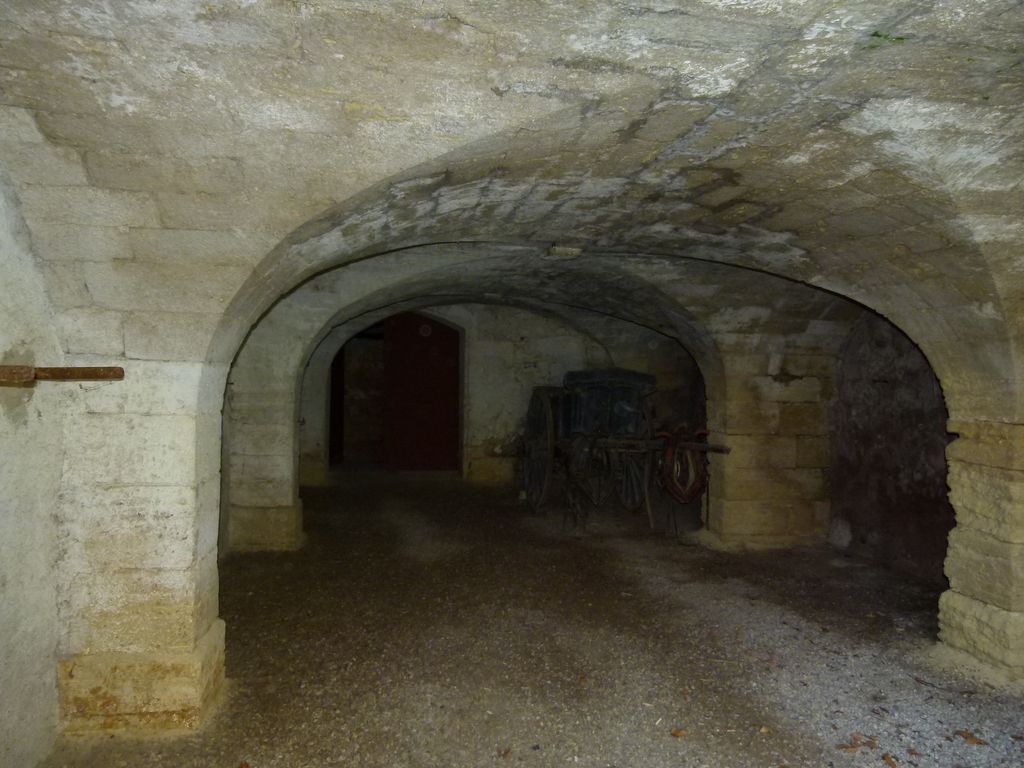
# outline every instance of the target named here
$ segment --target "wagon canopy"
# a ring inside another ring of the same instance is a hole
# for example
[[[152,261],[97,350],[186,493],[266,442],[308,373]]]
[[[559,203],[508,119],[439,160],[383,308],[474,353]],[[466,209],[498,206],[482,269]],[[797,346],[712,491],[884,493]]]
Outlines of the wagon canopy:
[[[619,368],[573,371],[566,373],[562,384],[569,395],[560,411],[556,427],[559,438],[575,434],[602,435],[612,437],[647,437],[644,399],[656,390],[656,378],[652,375]]]

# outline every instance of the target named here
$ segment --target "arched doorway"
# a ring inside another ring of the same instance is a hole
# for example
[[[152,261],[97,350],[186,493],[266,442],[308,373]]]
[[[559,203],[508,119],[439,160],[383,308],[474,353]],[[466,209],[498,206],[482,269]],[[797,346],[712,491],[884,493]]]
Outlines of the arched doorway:
[[[954,509],[948,497],[946,447],[954,436],[947,432],[948,412],[939,381],[922,351],[899,329],[875,313],[865,312],[853,326],[838,355],[836,389],[831,409],[832,507],[829,541],[842,550],[872,560],[913,579],[948,588],[943,571],[949,533],[956,523]]]
[[[330,465],[344,468],[373,467],[391,470],[458,470],[460,466],[461,338],[459,331],[438,320],[419,313],[408,312],[391,316],[356,335],[339,350],[331,367],[330,440]]]

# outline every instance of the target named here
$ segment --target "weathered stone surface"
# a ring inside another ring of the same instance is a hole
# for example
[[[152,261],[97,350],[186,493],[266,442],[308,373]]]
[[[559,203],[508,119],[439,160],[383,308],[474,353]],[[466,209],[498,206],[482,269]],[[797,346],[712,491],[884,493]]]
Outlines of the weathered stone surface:
[[[123,324],[123,314],[104,310],[86,309],[73,309],[62,313],[58,319],[66,351],[72,353],[122,356],[124,353]]]
[[[291,506],[245,506],[232,503],[227,512],[229,517],[228,532],[228,545],[231,550],[240,551],[267,551],[280,550],[289,551],[301,548],[305,540],[302,528],[302,509],[301,502]]]
[[[975,422],[956,420],[950,420],[948,430],[958,437],[948,445],[946,452],[948,459],[952,462],[1013,470],[1024,470],[1024,429],[1021,425],[996,422]]]
[[[92,300],[97,306],[125,311],[169,312],[197,314],[214,312],[225,304],[241,283],[246,273],[241,269],[224,267],[206,272],[202,281],[196,281],[195,267],[187,264],[118,261],[107,263],[88,263],[84,265],[84,275]]]
[[[1024,543],[1010,543],[996,539],[984,533],[958,526],[951,531],[949,537],[949,551],[945,563],[945,571],[953,591],[1009,611],[1024,612]]]
[[[221,317],[213,312],[209,314],[142,311],[126,313],[124,321],[124,340],[126,357],[135,359],[175,361],[173,360],[200,361],[205,359],[213,332]]]
[[[86,653],[73,656],[61,662],[58,672],[61,708],[66,729],[76,731],[110,730],[131,727],[154,728],[190,728],[198,725],[213,703],[223,681],[224,623],[217,620],[193,647],[183,651],[124,653]]]
[[[734,500],[753,500],[788,501],[800,499],[823,499],[828,497],[828,478],[820,469],[810,468],[785,468],[769,466],[735,467],[730,466],[726,469],[723,487],[719,492],[723,498]]]
[[[950,498],[955,508],[958,525],[986,534],[1003,541],[1019,544],[1024,543],[1024,521],[1020,513],[1024,498],[1024,477],[1020,471],[1004,469],[976,464],[966,464],[960,461],[951,461],[949,465]],[[1012,462],[1013,456],[1008,456],[1001,461]]]
[[[64,431],[66,446],[63,462],[63,477],[66,488],[85,485],[191,485],[195,476],[195,421],[192,415],[149,415],[126,413],[74,414],[66,418]]]
[[[1024,613],[1007,611],[953,591],[947,591],[940,597],[939,616],[941,641],[952,647],[965,651],[971,655],[1005,670],[1011,679],[1024,679]]]
[[[52,186],[48,187],[25,187],[20,194],[26,219],[31,223],[45,221],[69,225],[98,226],[158,226],[159,220],[156,205],[148,195],[136,193],[101,189],[85,186]]]

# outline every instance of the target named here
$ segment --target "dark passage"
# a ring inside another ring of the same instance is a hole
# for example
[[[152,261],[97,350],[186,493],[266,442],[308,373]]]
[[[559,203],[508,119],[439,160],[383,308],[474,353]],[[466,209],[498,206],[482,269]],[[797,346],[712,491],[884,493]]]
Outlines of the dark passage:
[[[865,313],[853,328],[841,352],[835,395],[832,405],[832,479],[833,513],[831,537],[833,543],[859,556],[868,557],[893,570],[945,587],[943,570],[949,534],[956,520],[948,495],[945,449],[951,437],[946,430],[948,415],[939,381],[921,350],[895,326],[873,313]]]
[[[254,768],[552,766],[828,766],[881,765],[884,752],[909,765],[1009,765],[1023,746],[1011,738],[1024,720],[1024,705],[944,676],[910,659],[934,634],[934,594],[909,586],[892,586],[885,572],[813,551],[734,556],[701,550],[636,531],[621,517],[601,517],[583,538],[561,535],[558,515],[530,519],[507,497],[470,489],[448,476],[379,474],[348,475],[343,486],[305,494],[310,542],[302,553],[234,555],[222,566],[222,614],[228,623],[227,672],[231,682],[222,709],[208,729],[174,740],[65,740],[48,766],[238,767],[243,760]],[[952,734],[965,727],[990,743],[983,752]],[[854,732],[871,736],[877,747],[844,751]]]
[[[332,366],[330,452],[332,465],[375,466],[393,470],[458,470],[460,466],[460,431],[461,337],[457,330],[419,313],[401,313],[374,325],[352,338],[338,354]]]

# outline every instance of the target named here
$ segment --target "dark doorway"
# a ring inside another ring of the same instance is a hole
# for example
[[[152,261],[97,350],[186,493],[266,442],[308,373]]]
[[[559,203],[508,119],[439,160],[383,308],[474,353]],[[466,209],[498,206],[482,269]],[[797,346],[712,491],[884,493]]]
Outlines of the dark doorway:
[[[836,390],[832,405],[832,476],[833,510],[830,538],[835,546],[920,579],[947,587],[943,569],[950,531],[955,524],[955,513],[948,498],[946,448],[951,436],[946,430],[948,415],[940,384],[923,352],[906,335],[882,317],[866,312],[853,327],[840,353]]]
[[[458,331],[436,320],[417,313],[403,313],[389,318],[369,328],[351,339],[338,354],[332,366],[330,452],[332,465],[373,466],[393,470],[458,470],[460,466],[460,424],[461,338]]]

